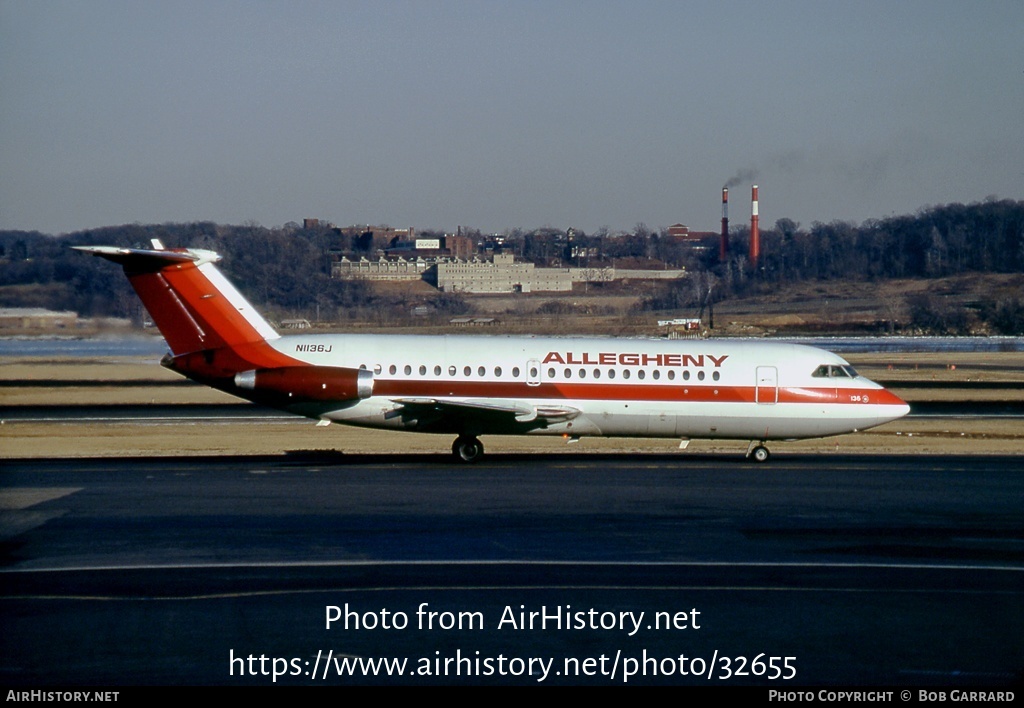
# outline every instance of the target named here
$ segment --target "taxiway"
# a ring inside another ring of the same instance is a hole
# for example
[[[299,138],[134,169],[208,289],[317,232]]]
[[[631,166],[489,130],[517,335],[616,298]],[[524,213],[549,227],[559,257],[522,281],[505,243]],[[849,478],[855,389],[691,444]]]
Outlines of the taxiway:
[[[902,685],[1006,685],[1020,680],[1024,659],[1024,457],[784,455],[765,468],[716,455],[492,455],[474,467],[452,467],[446,455],[357,455],[305,453],[297,455],[10,460],[0,474],[2,681],[21,685],[258,684],[536,684],[535,672],[482,675],[469,663],[444,676],[410,673],[419,660],[547,657],[555,662],[544,684],[622,685],[627,658],[700,658],[709,671],[682,673],[678,663],[648,664],[654,674],[630,676],[629,684]],[[646,614],[640,631],[548,625],[526,629],[498,624],[507,611],[554,614],[554,610]],[[407,658],[407,673],[321,674],[319,659],[331,657]],[[795,677],[774,679],[749,671],[756,657],[794,657]],[[416,612],[425,606],[441,616],[479,618],[482,626],[420,627]],[[287,675],[252,673],[233,657],[287,658]],[[324,626],[330,607],[352,610],[364,626]],[[661,627],[652,620],[697,610],[700,627]],[[384,611],[406,615],[408,627],[365,626]],[[566,674],[567,660],[589,660],[595,673]],[[617,676],[600,671],[601,657],[619,660]]]

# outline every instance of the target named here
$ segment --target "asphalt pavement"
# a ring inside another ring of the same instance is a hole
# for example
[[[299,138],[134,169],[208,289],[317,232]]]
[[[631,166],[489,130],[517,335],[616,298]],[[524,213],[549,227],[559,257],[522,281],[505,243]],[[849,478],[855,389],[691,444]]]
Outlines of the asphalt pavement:
[[[394,685],[475,684],[865,686],[1020,686],[1024,662],[1024,456],[914,457],[780,455],[763,467],[733,457],[690,455],[491,455],[475,466],[454,466],[447,455],[356,455],[308,453],[282,456],[5,461],[0,476],[0,680],[5,685]]]

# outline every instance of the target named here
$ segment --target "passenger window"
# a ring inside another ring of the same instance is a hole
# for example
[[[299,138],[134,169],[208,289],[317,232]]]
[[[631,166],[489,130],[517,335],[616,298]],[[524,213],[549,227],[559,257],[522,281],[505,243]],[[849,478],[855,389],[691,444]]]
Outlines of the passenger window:
[[[652,375],[653,379],[658,380],[660,379],[660,371],[656,370],[652,372]]]
[[[420,375],[422,376],[426,375],[427,370],[425,365],[420,365],[418,370]]]
[[[555,371],[553,368],[549,368],[547,372],[547,375],[549,379],[551,379],[555,377]]]
[[[599,369],[594,369],[593,372],[593,376],[595,379],[599,379],[601,375],[601,373]]]
[[[486,371],[485,367],[481,366],[478,369],[478,376],[483,377],[486,375]]]
[[[405,365],[404,370],[404,374],[407,376],[411,375],[412,371],[412,367],[409,365]]]
[[[629,369],[625,369],[622,374],[623,379],[629,379],[631,374]]]
[[[441,366],[439,365],[435,365],[434,370],[434,375],[436,376],[440,376],[442,371]]]
[[[389,367],[389,372],[392,376],[393,375],[397,373],[397,368],[394,364]]]
[[[675,372],[672,370],[670,370],[667,375],[668,379],[671,381],[675,379]]]
[[[720,372],[716,371],[714,371],[712,377],[714,381],[719,381],[720,379]]]
[[[682,376],[684,381],[688,381],[690,378],[690,373],[687,369],[686,371],[684,371]]]
[[[500,367],[495,367],[494,371],[494,375],[497,377],[501,377],[502,373],[502,368]]]
[[[457,367],[453,365],[449,365],[448,372],[450,376],[455,376],[457,372]]]
[[[637,375],[638,375],[638,379],[642,380],[645,379],[646,374],[645,370],[640,370]]]
[[[608,373],[608,378],[613,380],[616,376],[616,372],[614,369],[610,369]]]
[[[564,371],[564,377],[567,379],[571,378],[571,370],[567,367]]]
[[[472,373],[471,367],[465,365],[464,370],[464,376],[468,377],[471,376],[471,371]]]
[[[705,372],[703,371],[699,371],[697,376],[698,380],[703,381],[705,377]]]
[[[514,378],[518,378],[520,375],[520,370],[518,367],[514,367],[512,371],[512,374]]]

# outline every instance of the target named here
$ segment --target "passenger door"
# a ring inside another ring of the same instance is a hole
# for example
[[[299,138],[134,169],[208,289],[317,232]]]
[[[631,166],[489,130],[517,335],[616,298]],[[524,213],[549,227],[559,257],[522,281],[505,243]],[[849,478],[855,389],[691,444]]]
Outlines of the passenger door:
[[[777,368],[769,366],[760,366],[756,368],[756,376],[755,399],[758,404],[775,404],[778,400],[778,391]]]

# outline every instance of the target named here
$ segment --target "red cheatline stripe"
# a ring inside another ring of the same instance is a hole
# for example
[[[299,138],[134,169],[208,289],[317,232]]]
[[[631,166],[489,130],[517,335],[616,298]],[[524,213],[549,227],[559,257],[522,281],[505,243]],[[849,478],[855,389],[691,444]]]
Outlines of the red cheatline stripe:
[[[569,400],[583,400],[709,402],[755,403],[755,387],[718,386],[682,384],[666,385],[551,383],[529,386],[521,382],[482,382],[466,381],[377,379],[374,384],[373,395],[391,397],[446,397]],[[884,389],[838,389],[779,388],[778,403],[827,403],[904,405],[903,401]],[[763,390],[761,400],[770,399],[775,392],[771,388]]]

